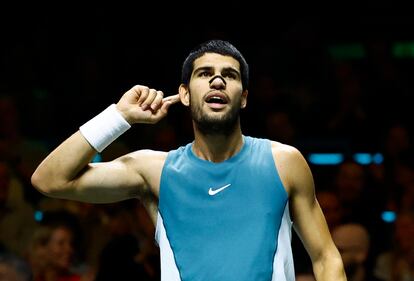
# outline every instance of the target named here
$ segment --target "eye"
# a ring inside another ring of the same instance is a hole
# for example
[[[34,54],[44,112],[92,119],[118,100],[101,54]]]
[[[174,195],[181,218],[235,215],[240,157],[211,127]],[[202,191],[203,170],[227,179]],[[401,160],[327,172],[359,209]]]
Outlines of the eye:
[[[210,77],[210,72],[206,71],[203,71],[199,73],[199,77]]]
[[[222,73],[223,77],[225,77],[231,79],[237,79],[238,76],[237,75],[235,72],[230,70],[231,71],[225,71]]]
[[[232,79],[236,79],[236,75],[233,73],[227,73],[222,76]]]

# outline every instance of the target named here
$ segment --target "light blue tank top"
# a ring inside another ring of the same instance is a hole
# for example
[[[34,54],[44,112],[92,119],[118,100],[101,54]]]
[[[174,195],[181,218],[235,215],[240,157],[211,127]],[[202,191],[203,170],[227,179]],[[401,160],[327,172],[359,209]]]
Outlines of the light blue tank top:
[[[215,163],[200,159],[193,152],[191,143],[172,151],[168,155],[162,171],[159,200],[159,214],[173,259],[178,271],[180,281],[268,281],[274,278],[275,257],[278,246],[278,235],[288,198],[275,167],[269,140],[243,136],[244,144],[238,153],[226,161]]]

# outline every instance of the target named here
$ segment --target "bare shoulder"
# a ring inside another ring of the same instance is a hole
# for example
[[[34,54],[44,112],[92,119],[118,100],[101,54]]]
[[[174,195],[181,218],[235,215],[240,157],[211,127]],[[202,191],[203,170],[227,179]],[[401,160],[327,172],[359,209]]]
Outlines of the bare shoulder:
[[[287,156],[293,156],[294,158],[295,154],[298,156],[297,154],[301,154],[298,149],[293,146],[285,144],[275,141],[271,141],[272,152],[278,156],[282,156],[280,157]]]
[[[164,163],[167,157],[168,153],[168,152],[159,151],[147,149],[143,149],[145,150],[140,150],[132,152],[122,157],[127,161],[131,161],[134,167],[141,169],[148,169],[152,170],[156,169],[162,169]]]
[[[303,164],[304,158],[301,152],[296,148],[290,145],[279,143],[281,142],[271,141],[271,143],[272,153],[278,168],[281,167],[281,168],[285,167],[290,168],[295,168],[291,165],[299,165]]]
[[[140,160],[146,159],[152,161],[165,161],[165,160],[167,156],[168,152],[152,150],[148,149],[141,149],[143,150],[138,150],[125,155],[124,157],[131,157],[132,159],[142,161]]]
[[[147,149],[138,150],[124,155],[115,160],[122,162],[130,168],[138,168],[140,169],[145,167],[149,167],[152,169],[164,163],[168,153],[166,152],[158,151]]]
[[[307,163],[301,152],[297,148],[293,146],[274,141],[271,141],[271,145],[274,161],[280,177],[285,188],[289,195],[295,187],[298,179],[309,174],[309,168]]]

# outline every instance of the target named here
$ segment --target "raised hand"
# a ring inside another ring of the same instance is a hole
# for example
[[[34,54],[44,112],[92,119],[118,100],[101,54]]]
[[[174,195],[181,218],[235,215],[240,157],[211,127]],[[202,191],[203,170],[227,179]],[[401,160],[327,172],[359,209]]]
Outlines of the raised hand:
[[[136,85],[125,93],[118,102],[116,106],[117,109],[130,124],[139,123],[156,123],[167,115],[169,106],[180,101],[179,95],[178,94],[170,96],[164,98],[163,92],[140,85]]]

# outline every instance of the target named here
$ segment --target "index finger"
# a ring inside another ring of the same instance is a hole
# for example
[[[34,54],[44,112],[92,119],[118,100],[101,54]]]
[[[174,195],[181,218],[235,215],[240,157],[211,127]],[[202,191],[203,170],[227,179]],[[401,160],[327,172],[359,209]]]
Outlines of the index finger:
[[[180,101],[179,94],[175,94],[177,95],[173,95],[163,98],[163,103],[166,102],[171,102],[171,104],[174,104]]]

